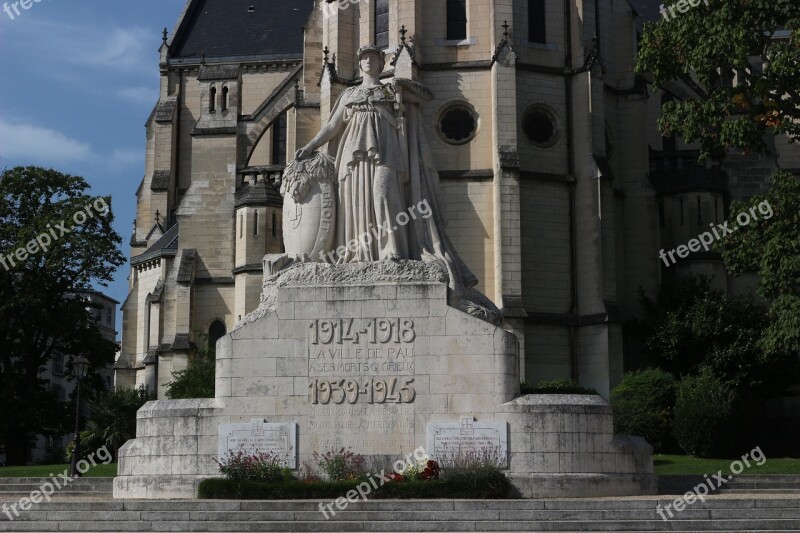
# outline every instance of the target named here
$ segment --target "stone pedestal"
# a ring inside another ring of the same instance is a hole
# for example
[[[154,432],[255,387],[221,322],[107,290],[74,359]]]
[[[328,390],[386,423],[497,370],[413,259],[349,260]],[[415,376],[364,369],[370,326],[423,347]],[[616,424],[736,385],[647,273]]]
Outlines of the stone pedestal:
[[[446,275],[438,264],[407,261],[363,264],[340,267],[317,264],[292,265],[266,278],[262,307],[217,344],[216,399],[150,402],[138,414],[137,437],[120,450],[120,470],[114,488],[116,498],[194,498],[199,480],[219,475],[215,460],[220,452],[220,425],[227,433],[235,429],[250,446],[267,438],[264,428],[296,428],[295,441],[283,430],[280,441],[266,444],[288,450],[287,464],[302,465],[313,453],[348,447],[358,454],[393,458],[433,443],[432,457],[456,446],[490,446],[509,467],[510,476],[524,497],[647,493],[652,470],[651,451],[644,441],[614,439],[609,405],[597,396],[520,396],[517,339],[503,329],[448,306]],[[247,423],[253,426],[252,438],[246,435]]]
[[[119,498],[151,499],[174,498],[195,498],[200,481],[220,474],[214,459],[218,452],[217,439],[218,425],[227,419],[221,416],[221,403],[214,399],[195,399],[191,400],[162,400],[149,402],[137,412],[137,438],[129,441],[119,450],[118,475],[114,481],[114,497]]]
[[[656,478],[653,474],[652,447],[641,437],[617,436],[613,435],[613,417],[611,407],[602,397],[594,395],[526,395],[500,406],[497,419],[508,421],[511,428],[511,463],[508,475],[523,497],[529,498],[552,497],[585,497],[657,494]]]

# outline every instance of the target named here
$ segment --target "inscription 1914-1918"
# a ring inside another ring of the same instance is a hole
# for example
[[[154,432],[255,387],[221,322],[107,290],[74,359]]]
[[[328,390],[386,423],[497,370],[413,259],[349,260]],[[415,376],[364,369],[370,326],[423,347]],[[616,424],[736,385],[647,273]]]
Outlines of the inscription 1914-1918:
[[[358,345],[363,339],[372,344],[409,344],[415,340],[414,324],[413,320],[396,318],[377,318],[364,320],[350,319],[315,320],[310,323],[311,335],[311,344],[318,345],[342,344],[347,341]]]

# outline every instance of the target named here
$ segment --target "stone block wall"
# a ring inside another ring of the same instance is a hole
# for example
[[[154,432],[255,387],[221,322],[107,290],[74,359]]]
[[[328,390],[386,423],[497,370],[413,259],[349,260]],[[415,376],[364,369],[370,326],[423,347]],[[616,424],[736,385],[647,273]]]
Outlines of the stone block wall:
[[[198,484],[204,479],[217,476],[219,471],[214,459],[218,454],[217,436],[219,424],[229,421],[225,416],[218,416],[220,406],[214,399],[194,399],[190,400],[162,400],[149,402],[137,412],[137,438],[126,443],[119,451],[118,474],[114,481],[114,496],[118,498],[167,499],[196,497]]]
[[[511,428],[510,446],[512,450],[509,476],[524,497],[555,497],[610,496],[636,493],[656,494],[656,483],[653,474],[652,449],[646,441],[638,437],[614,436],[611,406],[599,396],[571,395],[526,395],[502,406],[503,413],[497,415],[495,419],[508,421]]]

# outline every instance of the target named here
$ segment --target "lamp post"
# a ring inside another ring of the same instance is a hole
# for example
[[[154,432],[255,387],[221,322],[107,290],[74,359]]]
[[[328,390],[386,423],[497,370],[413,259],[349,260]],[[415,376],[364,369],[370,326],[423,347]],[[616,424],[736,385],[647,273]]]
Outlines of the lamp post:
[[[74,446],[71,464],[71,476],[76,477],[80,475],[77,469],[77,464],[80,454],[80,430],[79,426],[80,422],[81,400],[80,392],[81,382],[87,375],[89,366],[89,361],[82,355],[73,360],[72,364],[73,370],[76,380],[76,409]]]

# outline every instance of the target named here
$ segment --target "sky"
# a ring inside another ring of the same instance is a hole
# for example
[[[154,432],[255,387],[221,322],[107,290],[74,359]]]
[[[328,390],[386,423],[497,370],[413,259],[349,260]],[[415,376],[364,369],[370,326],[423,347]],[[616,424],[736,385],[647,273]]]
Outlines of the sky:
[[[59,171],[84,177],[91,186],[91,195],[111,195],[116,229],[123,239],[122,253],[129,258],[129,241],[136,208],[135,192],[143,177],[145,149],[145,123],[157,100],[159,85],[158,54],[164,26],[172,32],[186,0],[24,0],[29,9],[18,6],[19,16],[12,7],[15,1],[0,0],[0,94],[0,168],[33,165],[53,168]],[[129,266],[125,264],[117,271],[112,285],[96,288],[121,302],[127,297]],[[118,314],[117,329],[122,329]]]

